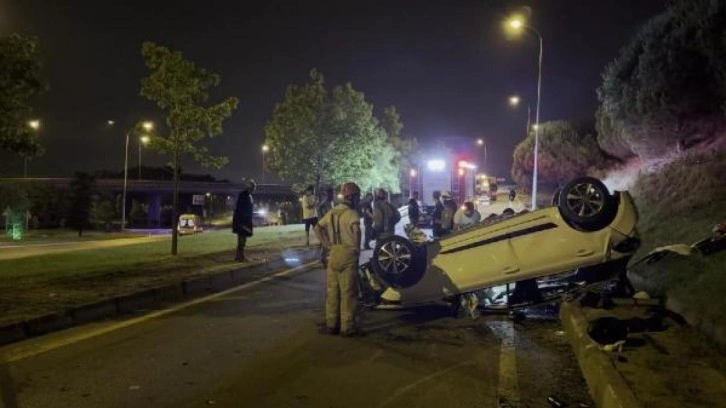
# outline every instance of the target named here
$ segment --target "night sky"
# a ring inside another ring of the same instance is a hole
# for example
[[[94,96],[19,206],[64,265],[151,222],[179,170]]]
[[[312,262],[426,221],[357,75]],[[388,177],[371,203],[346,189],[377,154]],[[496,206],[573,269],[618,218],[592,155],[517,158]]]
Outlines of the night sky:
[[[563,119],[579,122],[593,121],[601,71],[644,21],[663,10],[664,0],[537,0],[524,3],[498,0],[456,1],[278,2],[206,1],[0,0],[0,35],[15,32],[37,36],[43,49],[45,70],[51,90],[36,104],[43,126],[41,136],[48,152],[29,166],[29,176],[59,177],[71,175],[74,170],[123,169],[125,130],[139,119],[161,120],[155,106],[139,96],[139,79],[147,73],[140,55],[140,44],[147,39],[179,50],[200,65],[221,75],[217,96],[238,96],[241,106],[225,126],[225,133],[208,143],[213,151],[229,156],[230,164],[220,170],[204,170],[187,161],[181,166],[186,170],[231,179],[260,175],[263,127],[288,84],[306,82],[309,70],[315,66],[332,85],[350,81],[381,112],[386,105],[397,105],[404,125],[404,135],[413,135],[425,144],[440,139],[484,138],[488,144],[489,172],[509,178],[513,147],[525,136],[526,106],[515,110],[507,105],[507,96],[517,93],[534,106],[536,100],[537,40],[532,34],[512,41],[503,33],[501,21],[513,10],[528,5],[533,13],[529,23],[539,29],[544,39],[541,121]],[[5,152],[0,153],[0,177],[22,175],[22,160]],[[147,150],[141,154],[144,164],[162,165],[167,160]],[[130,166],[136,165],[138,152],[133,141],[129,153]],[[113,128],[105,123],[110,119],[117,121]]]

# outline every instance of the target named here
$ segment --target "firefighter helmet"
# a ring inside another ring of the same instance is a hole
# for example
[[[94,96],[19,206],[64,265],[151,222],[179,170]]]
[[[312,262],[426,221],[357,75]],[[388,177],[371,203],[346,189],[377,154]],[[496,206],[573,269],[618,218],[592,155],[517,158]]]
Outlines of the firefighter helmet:
[[[347,198],[354,195],[360,195],[361,191],[359,187],[356,183],[350,182],[346,182],[348,183],[343,184],[341,188],[340,193],[344,198]]]

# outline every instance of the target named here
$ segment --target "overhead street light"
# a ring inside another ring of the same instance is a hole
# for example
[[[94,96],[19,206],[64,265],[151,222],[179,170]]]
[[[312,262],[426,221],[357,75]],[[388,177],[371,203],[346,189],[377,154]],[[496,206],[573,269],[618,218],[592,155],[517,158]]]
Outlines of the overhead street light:
[[[32,119],[27,122],[28,127],[34,132],[38,132],[41,126],[41,123],[39,119]],[[29,158],[27,154],[23,154],[23,178],[27,178],[27,168],[28,160]]]
[[[134,127],[126,132],[125,139],[124,173],[123,191],[122,198],[122,210],[121,231],[125,230],[126,224],[126,199],[127,193],[128,171],[128,152],[130,137],[133,134],[138,134],[139,127],[140,128],[146,131],[151,131],[154,127],[154,123],[150,121],[144,121]],[[149,143],[147,142],[150,141],[149,136],[145,135],[139,135],[139,179],[141,176],[141,144]],[[108,120],[107,123],[110,127],[115,125],[115,120]]]
[[[268,145],[264,144],[263,144],[261,148],[262,154],[262,178],[261,180],[263,185],[265,182],[265,172],[266,174],[265,167],[265,159],[266,153],[270,150]]]
[[[542,69],[543,49],[543,42],[541,34],[537,29],[532,26],[527,24],[524,19],[519,16],[515,16],[508,20],[507,25],[512,32],[520,33],[526,30],[536,35],[539,41],[538,75],[537,86],[537,100],[536,107],[535,128],[534,126],[535,134],[534,160],[533,171],[532,194],[532,210],[536,209],[538,165],[539,131],[539,118],[540,110],[541,88]]]
[[[476,142],[478,147],[483,149],[484,154],[483,167],[485,170],[487,167],[487,145],[483,139],[479,138]]]
[[[529,135],[531,123],[531,110],[530,105],[531,104],[527,103],[527,120],[525,138],[526,139]],[[509,104],[514,107],[517,107],[521,101],[520,97],[516,95],[509,97]],[[533,129],[537,129],[538,125],[536,125],[531,128]]]

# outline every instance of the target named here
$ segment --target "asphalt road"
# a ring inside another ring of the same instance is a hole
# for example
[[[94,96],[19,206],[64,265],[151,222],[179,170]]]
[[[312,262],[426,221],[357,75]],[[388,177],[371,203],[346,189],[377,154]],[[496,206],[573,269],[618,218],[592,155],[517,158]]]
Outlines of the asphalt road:
[[[323,322],[324,272],[318,269],[287,271],[269,280],[214,295],[203,301],[150,317],[89,325],[0,349],[0,389],[4,408],[27,407],[296,407],[550,407],[546,397],[554,395],[575,407],[581,402],[593,407],[572,352],[554,316],[537,317],[513,324],[505,316],[451,317],[448,308],[434,306],[408,311],[366,311],[362,322],[366,337],[350,339],[318,334],[318,325]]]

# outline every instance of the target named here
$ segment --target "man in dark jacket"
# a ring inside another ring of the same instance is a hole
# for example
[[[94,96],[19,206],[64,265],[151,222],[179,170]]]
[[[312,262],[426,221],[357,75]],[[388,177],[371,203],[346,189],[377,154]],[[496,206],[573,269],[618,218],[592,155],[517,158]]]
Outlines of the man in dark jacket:
[[[256,184],[254,180],[251,179],[243,181],[243,189],[238,197],[233,217],[232,228],[234,233],[237,234],[238,240],[235,260],[241,262],[245,262],[246,260],[244,253],[247,238],[253,236],[253,199],[251,195],[256,189]]]
[[[414,227],[418,226],[419,221],[420,217],[420,211],[419,204],[418,200],[419,196],[418,192],[413,192],[411,198],[408,203],[408,215],[410,223]]]

